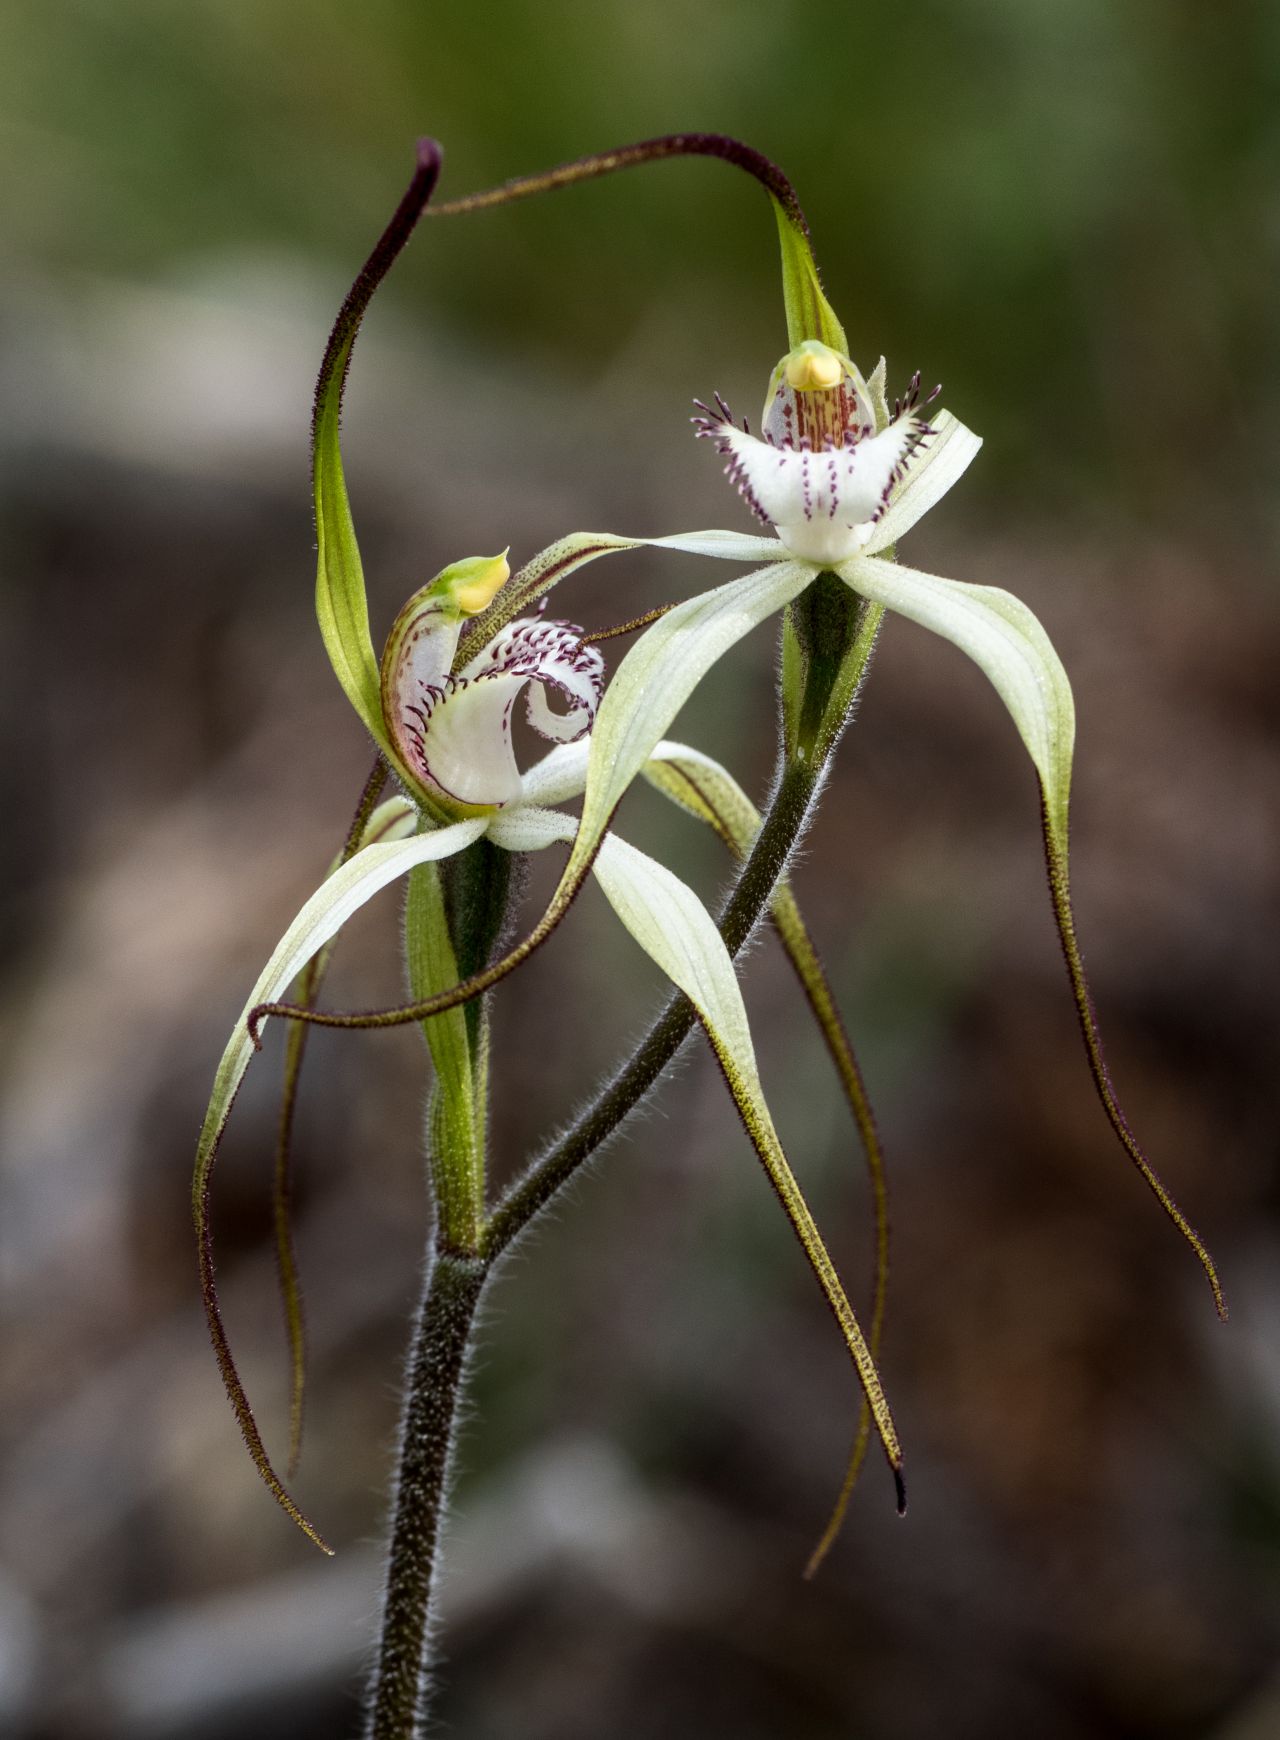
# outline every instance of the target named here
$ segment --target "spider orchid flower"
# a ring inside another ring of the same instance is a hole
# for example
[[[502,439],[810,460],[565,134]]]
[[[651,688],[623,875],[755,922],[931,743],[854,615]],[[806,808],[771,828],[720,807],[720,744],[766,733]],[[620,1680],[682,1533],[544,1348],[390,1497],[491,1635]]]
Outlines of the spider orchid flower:
[[[521,854],[564,843],[581,853],[579,821],[554,806],[582,795],[587,781],[591,727],[599,712],[612,743],[625,731],[630,712],[624,703],[602,706],[603,658],[572,624],[535,617],[512,618],[453,672],[466,619],[485,612],[510,575],[504,555],[457,562],[411,598],[392,627],[380,669],[381,714],[376,731],[406,790],[370,814],[352,855],[333,869],[288,928],[256,983],[226,1047],[201,1135],[193,1191],[207,1317],[225,1385],[258,1470],[286,1512],[319,1546],[325,1544],[286,1490],[270,1461],[231,1356],[214,1283],[209,1207],[213,1162],[236,1093],[251,1060],[260,1022],[361,906],[396,879],[411,877],[407,928],[411,964],[418,932],[435,967],[423,989],[448,991],[459,979],[435,884],[414,883],[413,875],[487,839],[503,850]],[[588,866],[627,930],[695,1007],[750,1135],[840,1328],[900,1487],[901,1454],[871,1353],[783,1152],[764,1098],[741,994],[728,950],[700,898],[669,870],[602,828],[591,829]],[[456,1127],[451,1148],[471,1151],[451,1213],[451,1234],[484,1248],[483,1165],[465,1012],[459,1006],[424,1020],[426,1036]],[[513,753],[510,718],[523,691],[530,724],[558,745],[522,775]]]
[[[962,650],[983,670],[1008,710],[1034,765],[1040,783],[1043,837],[1055,916],[1094,1083],[1113,1129],[1136,1168],[1204,1267],[1220,1316],[1227,1312],[1214,1264],[1202,1242],[1157,1176],[1119,1105],[1105,1061],[1075,930],[1068,875],[1068,811],[1075,722],[1071,683],[1044,629],[1027,606],[1005,590],[929,575],[895,560],[896,545],[963,475],[981,448],[980,439],[946,410],[924,417],[917,374],[892,408],[885,397],[885,362],[865,379],[843,350],[816,338],[797,343],[772,372],[759,437],[735,422],[723,399],[697,404],[695,434],[711,441],[726,460],[726,474],[771,536],[713,530],[642,540],[650,544],[764,567],[675,608],[633,648],[620,667],[614,684],[641,698],[634,733],[647,758],[675,715],[659,671],[672,643],[680,641],[682,662],[696,681],[737,637],[725,625],[746,616],[744,628],[794,601],[820,574],[833,573],[873,612],[862,639],[875,633],[885,608],[928,629]],[[586,814],[592,809],[592,777],[588,776]]]
[[[512,744],[511,717],[523,691],[528,722],[541,736],[555,742],[574,743],[586,735],[595,717],[603,686],[604,658],[570,623],[531,617],[510,621],[454,674],[459,638],[465,618],[482,612],[511,575],[504,554],[494,558],[469,558],[452,566],[408,601],[392,628],[382,663],[380,684],[385,728],[417,790],[428,805],[453,815],[501,809],[521,800],[523,787]],[[559,697],[563,710],[552,709],[547,691]]]

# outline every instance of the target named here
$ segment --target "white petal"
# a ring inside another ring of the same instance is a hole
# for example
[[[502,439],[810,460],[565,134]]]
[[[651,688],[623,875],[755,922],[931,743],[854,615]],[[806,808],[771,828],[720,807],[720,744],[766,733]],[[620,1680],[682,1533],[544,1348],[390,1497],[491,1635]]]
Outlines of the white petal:
[[[535,805],[556,805],[580,796],[585,787],[590,747],[589,739],[582,738],[573,743],[559,745],[523,773],[521,801]]]
[[[259,1005],[279,999],[310,960],[371,897],[417,865],[451,856],[475,841],[485,831],[486,821],[478,817],[405,840],[370,844],[333,872],[308,900],[284,934],[259,977],[238,1020],[220,1062],[197,1153],[197,1187],[202,1180],[254,1049],[246,1025],[249,1013]],[[388,809],[389,825],[398,821]]]
[[[1074,706],[1068,677],[1043,627],[1025,604],[1005,591],[925,574],[879,558],[860,557],[843,564],[838,573],[854,590],[944,637],[970,656],[988,676],[1009,711],[1040,776],[1052,825],[1066,839],[1066,820],[1074,739]]]
[[[503,849],[514,852],[530,852],[544,849],[556,843],[568,843],[574,838],[578,824],[576,818],[558,811],[523,802],[509,806],[490,821],[488,837]]]
[[[737,561],[766,562],[785,560],[789,554],[776,537],[754,536],[723,530],[707,530],[635,541],[653,547],[663,547],[690,553]]]
[[[873,528],[864,553],[871,555],[890,547],[908,532],[955,484],[975,458],[982,444],[982,440],[944,409],[930,419],[934,432],[912,459],[902,482],[891,494],[888,506]]]

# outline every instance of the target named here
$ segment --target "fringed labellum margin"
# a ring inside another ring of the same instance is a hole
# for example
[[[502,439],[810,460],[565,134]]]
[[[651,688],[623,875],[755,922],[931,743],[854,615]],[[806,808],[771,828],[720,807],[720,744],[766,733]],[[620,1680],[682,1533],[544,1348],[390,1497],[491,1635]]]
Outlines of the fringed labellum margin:
[[[831,567],[864,549],[887,508],[894,485],[902,481],[913,458],[935,429],[916,413],[921,385],[918,373],[880,433],[866,381],[848,358],[817,341],[807,341],[781,360],[773,375],[763,418],[763,439],[736,425],[726,403],[716,394],[714,409],[698,400],[697,435],[710,439],[728,462],[725,471],[757,518],[775,531],[791,554],[822,567]]]
[[[604,657],[569,623],[532,617],[511,622],[456,674],[452,670],[461,623],[456,590],[450,595],[435,582],[410,599],[393,628],[382,663],[381,686],[385,725],[404,764],[437,805],[456,814],[501,808],[520,799],[521,777],[512,742],[511,720],[516,701],[525,690],[527,720],[538,733],[554,742],[575,742],[591,729],[603,689]],[[563,703],[563,712],[551,707],[548,689]],[[482,610],[493,595],[478,600]]]

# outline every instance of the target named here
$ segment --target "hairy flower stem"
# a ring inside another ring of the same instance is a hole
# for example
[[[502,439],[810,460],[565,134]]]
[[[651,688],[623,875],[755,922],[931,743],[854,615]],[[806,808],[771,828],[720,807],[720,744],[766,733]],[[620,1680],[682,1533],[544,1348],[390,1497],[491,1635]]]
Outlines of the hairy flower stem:
[[[366,1740],[419,1740],[425,1731],[434,1572],[461,1391],[477,1308],[498,1259],[646,1096],[689,1035],[697,1018],[690,1002],[679,994],[670,1001],[632,1056],[565,1133],[536,1158],[487,1219],[477,1251],[457,1251],[438,1241],[426,1283],[407,1383],[380,1653],[371,1690]],[[794,642],[792,696],[783,695],[783,743],[778,773],[755,840],[725,905],[719,926],[730,955],[737,956],[763,917],[810,816],[840,731],[850,715],[871,655],[881,612],[861,602],[841,614],[835,647],[814,630],[837,628],[832,612],[848,589],[824,575],[799,602],[785,632]],[[453,889],[456,945],[472,970],[484,959],[466,939],[462,889]],[[486,944],[496,947],[499,928],[493,918],[502,902],[496,887]],[[474,866],[485,884],[487,867],[478,854]]]
[[[456,1418],[476,1311],[489,1271],[489,1263],[478,1257],[437,1250],[428,1267],[407,1376],[381,1638],[365,1729],[366,1740],[414,1740],[423,1733],[427,1687],[429,1632],[440,1529],[449,1487]]]

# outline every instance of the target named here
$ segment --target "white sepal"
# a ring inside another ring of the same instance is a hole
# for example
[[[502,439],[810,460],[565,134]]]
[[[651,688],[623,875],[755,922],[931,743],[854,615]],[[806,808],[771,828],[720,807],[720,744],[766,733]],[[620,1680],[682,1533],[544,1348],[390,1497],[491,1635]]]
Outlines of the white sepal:
[[[929,575],[877,557],[858,557],[842,565],[837,572],[853,590],[950,640],[980,666],[1001,696],[1038,771],[1054,835],[1065,843],[1074,735],[1074,705],[1068,677],[1043,627],[1025,604],[1004,590]]]

